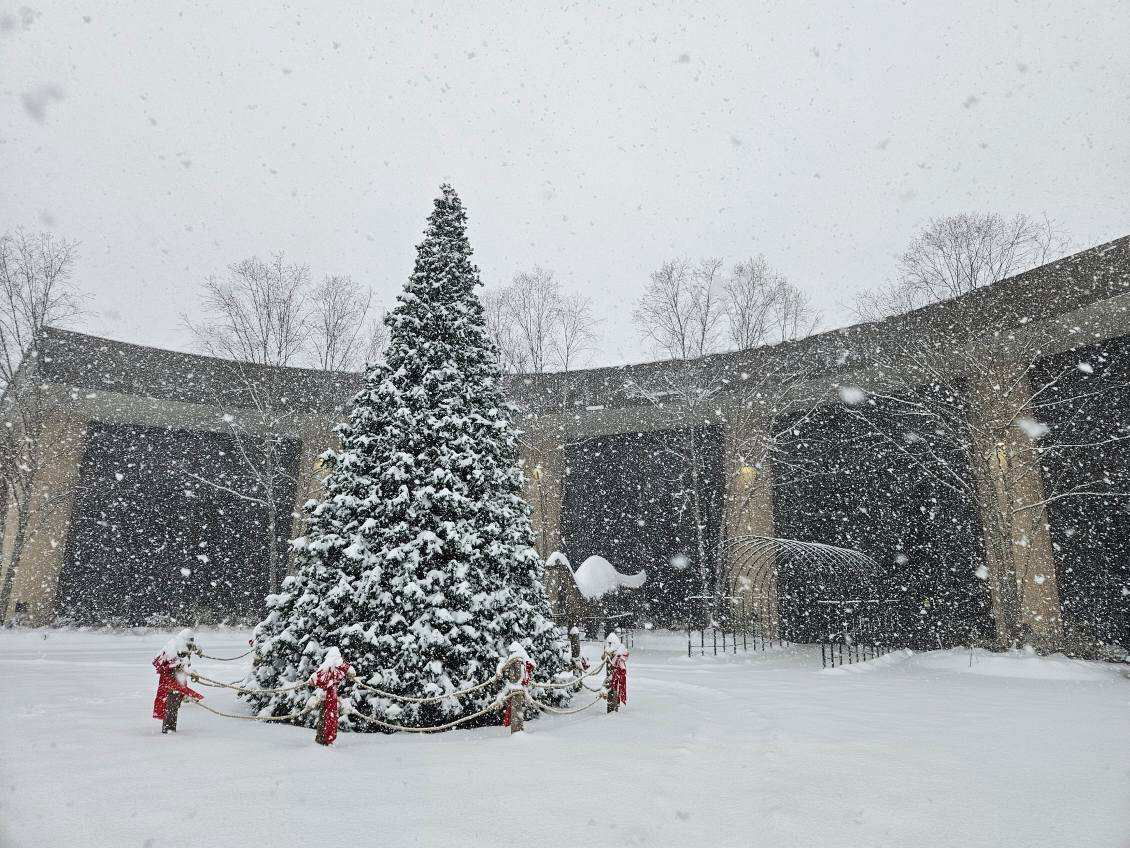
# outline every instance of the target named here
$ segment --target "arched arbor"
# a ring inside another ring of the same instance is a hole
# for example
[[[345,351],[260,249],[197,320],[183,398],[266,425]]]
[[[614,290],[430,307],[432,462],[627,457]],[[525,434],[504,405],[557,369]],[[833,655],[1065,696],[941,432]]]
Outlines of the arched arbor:
[[[727,564],[728,592],[731,598],[749,598],[747,618],[766,636],[800,642],[832,641],[841,638],[870,638],[890,630],[892,599],[885,596],[883,576],[879,565],[873,558],[855,550],[820,543],[751,535],[728,538],[719,544],[719,562]]]

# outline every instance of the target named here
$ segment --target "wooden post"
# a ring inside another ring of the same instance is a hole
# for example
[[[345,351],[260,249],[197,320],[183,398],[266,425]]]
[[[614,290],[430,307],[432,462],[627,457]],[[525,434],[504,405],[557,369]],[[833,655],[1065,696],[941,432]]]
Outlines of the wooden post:
[[[315,740],[317,744],[324,745],[329,745],[324,736],[325,726],[325,712],[326,708],[324,698],[319,709],[316,734]]]
[[[179,710],[184,697],[183,693],[177,692],[170,692],[167,697],[165,717],[162,724],[162,733],[177,732],[177,723]]]
[[[507,665],[504,671],[505,677],[514,688],[508,696],[510,712],[510,726],[511,734],[522,732],[524,728],[524,712],[525,706],[524,701],[525,693],[521,686],[524,670],[524,662],[519,658],[514,658]]]
[[[571,663],[572,671],[575,677],[580,678],[584,675],[584,663],[581,656],[580,633],[579,629],[575,626],[570,629],[568,634],[571,654]],[[582,688],[582,684],[579,679],[572,688],[572,692],[580,692]]]
[[[618,711],[620,704],[618,691],[613,687],[613,674],[612,657],[609,654],[604,686],[606,693],[607,713],[612,713]]]

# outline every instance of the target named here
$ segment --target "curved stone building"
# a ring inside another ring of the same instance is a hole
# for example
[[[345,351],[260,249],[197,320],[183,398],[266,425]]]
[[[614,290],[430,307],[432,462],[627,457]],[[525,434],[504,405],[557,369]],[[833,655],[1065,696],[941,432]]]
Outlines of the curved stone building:
[[[703,585],[741,611],[806,640],[835,625],[835,602],[874,602],[907,643],[930,645],[991,638],[1000,627],[1002,605],[1019,604],[1028,637],[1054,644],[1077,629],[1107,641],[1130,641],[1127,591],[1130,519],[1122,494],[1130,491],[1130,452],[1121,443],[1130,402],[1130,237],[1124,237],[950,301],[893,319],[691,362],[663,362],[507,379],[524,421],[528,494],[541,553],[564,550],[575,563],[599,553],[625,573],[646,567],[652,577],[631,614],[668,625],[704,616]],[[266,369],[49,329],[16,379],[39,387],[50,402],[41,438],[43,452],[17,566],[10,565],[19,516],[7,509],[0,601],[6,620],[135,624],[171,618],[202,620],[253,619],[286,565],[286,539],[297,531],[299,505],[318,490],[318,461],[360,378],[298,369]],[[867,586],[837,583],[837,575],[795,573],[778,562],[753,574],[719,543],[751,534],[822,542],[863,550],[883,572]],[[1005,420],[1012,435],[981,444],[929,421],[907,424],[913,404],[939,404],[982,422]],[[972,314],[989,345],[973,358],[937,345]],[[246,451],[255,437],[269,439],[279,472],[267,497]],[[1040,446],[1048,431],[1070,454]],[[1017,601],[1000,574],[1016,574]]]

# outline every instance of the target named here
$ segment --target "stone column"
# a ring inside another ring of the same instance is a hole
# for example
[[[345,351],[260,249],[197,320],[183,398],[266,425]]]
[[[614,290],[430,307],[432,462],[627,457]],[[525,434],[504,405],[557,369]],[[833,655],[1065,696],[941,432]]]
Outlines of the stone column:
[[[535,546],[542,558],[548,560],[552,554],[562,549],[561,520],[566,472],[566,457],[560,429],[555,426],[552,415],[541,419],[532,418],[524,422],[527,429],[520,444],[520,459],[524,476],[523,495],[529,505]],[[564,563],[549,562],[544,577],[550,608],[558,624],[567,628],[578,624],[583,613],[583,604],[569,570]]]
[[[1007,560],[1011,555],[1022,626],[1036,646],[1050,649],[1062,644],[1062,617],[1048,512],[1043,502],[1047,497],[1032,436],[1018,423],[1026,418],[1035,424],[1035,417],[1024,410],[1025,398],[1032,396],[1028,380],[998,368],[985,374],[971,388],[972,412],[982,431],[996,433],[975,446],[970,462],[978,464],[972,470],[978,486],[985,543],[987,576],[999,641],[1008,641],[1001,609],[1002,571],[1009,567]],[[1002,550],[995,542],[994,523],[1006,527],[1008,549]]]
[[[525,482],[523,494],[530,505],[535,546],[544,559],[562,548],[561,519],[567,470],[565,451],[559,434],[552,432],[548,426],[535,426],[524,436],[521,452]]]
[[[87,442],[88,420],[60,411],[44,423],[41,436],[44,454],[41,467],[32,487],[32,511],[20,561],[11,577],[11,587],[4,615],[5,622],[12,619],[18,602],[26,606],[25,622],[37,627],[51,622],[58,581],[68,548],[73,506],[77,487],[80,483],[81,466]],[[4,572],[0,580],[8,581],[7,571],[18,525],[18,517],[14,503],[10,505],[6,516],[3,548]]]
[[[727,542],[724,551],[726,569],[736,593],[744,597],[747,614],[752,613],[766,627],[765,636],[777,637],[777,574],[774,554],[769,551],[752,558],[748,555],[748,547],[734,541],[744,536],[775,537],[772,468],[765,449],[764,430],[755,432],[753,428],[762,428],[761,422],[742,421],[726,424],[724,430],[725,515],[724,538]]]
[[[305,516],[304,505],[308,500],[321,498],[324,494],[322,482],[327,473],[319,458],[326,450],[339,447],[339,441],[333,430],[338,421],[328,418],[309,416],[299,422],[297,434],[301,444],[296,467],[297,483],[295,491],[295,505],[290,538],[301,536],[305,529]],[[287,563],[287,574],[294,574],[294,558],[288,550]]]

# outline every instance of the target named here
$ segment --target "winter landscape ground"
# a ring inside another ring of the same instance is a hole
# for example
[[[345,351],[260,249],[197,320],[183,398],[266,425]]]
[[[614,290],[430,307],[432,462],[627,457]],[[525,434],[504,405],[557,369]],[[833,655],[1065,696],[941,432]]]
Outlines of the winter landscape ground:
[[[619,716],[593,711],[531,722],[528,732],[513,739],[499,727],[422,737],[342,734],[334,748],[316,746],[310,730],[220,718],[186,705],[178,735],[164,737],[149,715],[156,678],[149,663],[169,634],[151,631],[108,632],[35,630],[0,633],[0,818],[4,848],[76,845],[109,847],[370,845],[401,846],[933,846],[1064,846],[1130,846],[1130,682],[1113,666],[1049,657],[958,651],[895,654],[861,665],[824,672],[808,646],[689,660],[678,634],[648,634],[638,639],[630,660],[628,706]],[[248,632],[218,629],[198,636],[206,652],[228,657],[245,649]],[[229,663],[198,661],[195,668],[220,680],[240,676]],[[227,692],[207,689],[207,703],[226,711],[244,710]]]

